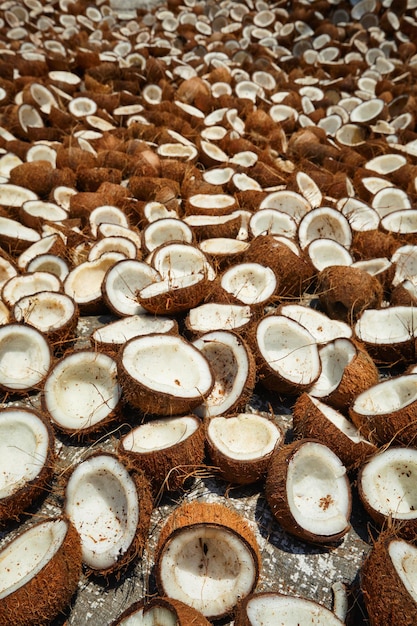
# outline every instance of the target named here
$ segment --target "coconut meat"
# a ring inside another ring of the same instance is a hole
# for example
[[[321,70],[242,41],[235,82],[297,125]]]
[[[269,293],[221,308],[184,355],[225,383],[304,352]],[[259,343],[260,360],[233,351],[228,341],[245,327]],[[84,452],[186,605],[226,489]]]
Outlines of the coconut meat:
[[[117,371],[116,364],[113,359],[103,353],[83,351],[63,358],[53,369],[46,380],[44,390],[44,398],[47,409],[54,422],[64,429],[81,429],[91,427],[107,417],[112,410],[116,408],[121,396],[121,389],[117,382]]]
[[[246,606],[246,613],[251,626],[298,626],[302,624],[313,624],[316,626],[340,626],[341,622],[331,611],[315,602],[303,598],[274,594],[257,594],[250,598]]]
[[[64,519],[54,519],[36,525],[20,535],[0,551],[0,601],[23,586],[37,575],[55,555],[61,546],[67,533],[68,525]]]
[[[151,391],[155,391],[184,398],[193,398],[197,396],[204,396],[210,389],[213,383],[213,378],[208,361],[203,356],[197,349],[183,341],[179,337],[157,334],[130,341],[123,351],[123,364],[128,373]]]
[[[415,519],[417,515],[417,450],[409,448],[391,448],[373,457],[365,466],[361,475],[361,486],[364,498],[371,507],[385,516],[389,515],[396,519]]]
[[[232,417],[225,417],[219,416],[211,419],[208,426],[207,435],[215,447],[226,456],[233,459],[246,461],[259,459],[270,455],[281,438],[281,433],[274,423],[266,418],[256,414],[243,413]]]
[[[194,308],[189,311],[189,323],[190,327],[201,332],[207,332],[216,329],[232,330],[240,327],[248,323],[251,317],[251,310],[249,305],[239,305],[215,303],[207,303]]]
[[[372,445],[368,440],[363,437],[353,423],[348,420],[344,415],[332,407],[327,405],[311,395],[311,391],[309,395],[311,400],[326,418],[332,423],[346,436],[354,443],[364,443]]]
[[[403,584],[415,603],[417,602],[417,548],[413,545],[402,539],[395,539],[390,542],[388,549],[389,555],[397,573]]]
[[[233,295],[245,304],[251,305],[263,302],[273,295],[277,286],[277,279],[272,269],[261,265],[257,263],[242,263],[235,265],[225,272],[221,279],[221,285],[225,290]]]
[[[203,252],[197,248],[189,244],[174,243],[170,244],[166,244],[155,250],[152,259],[152,265],[163,277],[172,280],[185,276],[191,276],[195,274],[201,274],[205,276],[210,280],[214,279],[215,273]]]
[[[0,383],[8,388],[16,390],[22,390],[33,387],[41,381],[49,370],[51,358],[49,346],[45,338],[36,330],[26,326],[21,326],[15,325],[6,325],[0,329]]]
[[[329,343],[319,349],[321,365],[322,369],[319,377],[309,391],[313,396],[323,397],[329,394],[337,388],[340,383],[346,368],[353,360],[357,353],[356,348],[352,342],[348,339],[337,339]]]
[[[65,511],[75,526],[81,537],[83,562],[94,570],[105,570],[115,565],[120,557],[126,552],[134,539],[139,518],[139,510],[137,490],[131,477],[123,465],[110,455],[98,455],[87,460],[76,467],[67,484]]]
[[[170,318],[160,316],[156,317],[145,314],[142,315],[134,315],[126,317],[110,323],[94,331],[92,336],[95,341],[110,344],[122,344],[134,337],[146,334],[170,332],[176,323]]]
[[[393,344],[408,341],[416,335],[417,323],[417,312],[413,307],[401,306],[393,306],[383,309],[368,309],[363,312],[355,325],[355,333],[359,340],[374,344]]]
[[[14,315],[17,321],[22,321],[35,327],[42,332],[50,331],[59,328],[75,314],[75,305],[73,300],[65,294],[45,291],[31,296],[26,296],[17,301],[13,310]]]
[[[165,607],[158,607],[152,607],[144,613],[144,609],[142,608],[118,622],[118,626],[178,626],[178,621],[174,613],[169,609]]]
[[[191,416],[178,417],[155,419],[134,429],[122,439],[123,448],[127,451],[144,454],[168,448],[177,445],[191,436],[199,428],[199,421],[195,418]]]
[[[49,435],[45,424],[34,414],[27,411],[21,411],[17,409],[4,412],[0,415],[0,498],[5,498],[13,493],[30,481],[36,478],[42,469],[47,457],[49,448]]]
[[[280,313],[304,326],[312,335],[318,343],[326,343],[338,338],[350,338],[352,335],[352,331],[349,325],[342,321],[331,319],[323,313],[309,307],[297,304],[287,304],[281,308]]]
[[[391,413],[409,405],[417,400],[417,374],[409,374],[383,381],[371,387],[360,394],[355,400],[352,406],[353,411],[361,415],[382,415]]]
[[[236,603],[239,597],[244,597],[250,593],[256,579],[256,571],[253,556],[247,544],[237,535],[225,527],[204,524],[183,528],[175,533],[165,546],[159,563],[161,580],[165,595],[186,603],[207,616],[222,615],[229,612]]]
[[[350,513],[350,496],[349,485],[346,478],[346,469],[338,457],[327,447],[319,443],[309,442],[301,446],[293,456],[288,465],[286,488],[287,499],[292,514],[298,525],[306,531],[320,536],[335,535],[346,530]]]

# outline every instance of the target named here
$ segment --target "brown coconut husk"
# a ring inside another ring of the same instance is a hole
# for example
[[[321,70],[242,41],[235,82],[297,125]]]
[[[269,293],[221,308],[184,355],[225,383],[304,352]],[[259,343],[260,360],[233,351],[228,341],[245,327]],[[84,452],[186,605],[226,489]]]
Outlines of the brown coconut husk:
[[[154,608],[164,608],[170,611],[175,618],[177,626],[210,626],[210,622],[198,611],[192,607],[176,599],[165,597],[155,597],[148,601],[142,600],[134,603],[119,616],[110,626],[118,626],[123,623],[126,619],[142,611],[144,616]]]

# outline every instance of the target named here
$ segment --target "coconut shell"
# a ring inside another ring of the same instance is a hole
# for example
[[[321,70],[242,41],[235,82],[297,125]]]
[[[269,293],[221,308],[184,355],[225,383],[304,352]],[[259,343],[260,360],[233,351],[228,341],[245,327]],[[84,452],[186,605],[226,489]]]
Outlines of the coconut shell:
[[[299,525],[291,513],[286,489],[288,466],[292,459],[297,453],[302,445],[309,442],[317,443],[324,445],[322,442],[312,439],[301,439],[278,449],[271,459],[265,484],[265,492],[268,503],[275,518],[284,529],[290,534],[303,541],[315,544],[334,544],[340,541],[350,528],[348,521],[345,528],[340,532],[332,535],[322,535],[310,532]]]
[[[148,602],[141,600],[133,604],[120,615],[116,621],[112,622],[111,626],[118,626],[123,623],[125,619],[129,618],[134,619],[133,616],[140,611],[145,615],[154,608],[164,608],[170,611],[175,618],[177,626],[210,626],[210,622],[198,611],[192,607],[176,599],[164,597],[154,597]]]
[[[152,451],[142,453],[126,449],[122,444],[123,439],[119,442],[118,451],[119,458],[123,461],[126,466],[144,472],[150,482],[154,494],[158,494],[161,490],[174,491],[181,488],[188,477],[199,467],[203,465],[205,453],[205,433],[202,421],[197,430],[188,437],[177,444]]]
[[[64,541],[55,555],[43,568],[40,572],[23,586],[1,600],[0,605],[0,626],[10,626],[12,617],[13,626],[48,626],[56,616],[65,610],[76,590],[81,574],[82,569],[80,536],[70,521],[66,520],[68,527],[68,531]]]
[[[36,161],[26,162],[19,165],[12,169],[10,173],[9,183],[21,186],[29,189],[41,197],[47,197],[52,188],[51,174],[54,169],[49,161],[38,160]]]
[[[366,308],[379,308],[382,302],[383,292],[382,286],[377,278],[360,269],[349,266],[330,266],[318,273],[317,288],[320,303],[331,318],[349,322],[355,321]]]
[[[414,626],[417,622],[417,604],[408,591],[396,571],[389,553],[389,544],[397,539],[391,529],[380,535],[373,545],[362,567],[361,574],[361,587],[365,604],[369,617],[371,626],[390,626],[397,624],[403,626]]]
[[[207,278],[202,276],[199,281],[187,286],[168,289],[155,295],[148,297],[142,297],[139,291],[137,295],[137,300],[140,305],[150,313],[157,315],[175,315],[179,313],[187,312],[201,303],[205,296],[210,283]]]
[[[365,442],[354,442],[328,418],[312,400],[308,393],[302,393],[293,406],[293,427],[295,434],[302,438],[310,438],[319,440],[333,451],[341,460],[348,470],[354,469],[360,466],[367,457],[375,453],[377,449],[374,445],[369,444]]]

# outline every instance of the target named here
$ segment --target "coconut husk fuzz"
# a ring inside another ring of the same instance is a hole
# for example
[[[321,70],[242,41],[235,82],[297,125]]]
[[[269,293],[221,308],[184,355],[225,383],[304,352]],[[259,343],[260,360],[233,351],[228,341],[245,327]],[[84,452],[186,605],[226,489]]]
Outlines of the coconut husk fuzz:
[[[49,161],[40,160],[23,163],[12,169],[10,173],[9,183],[14,184],[29,189],[41,197],[47,197],[51,190],[53,185],[52,177],[53,167]]]
[[[199,281],[187,286],[168,289],[155,295],[148,297],[142,297],[140,291],[136,296],[139,304],[150,313],[158,315],[175,315],[180,313],[187,312],[202,302],[206,294],[209,282],[205,276]]]
[[[310,532],[298,524],[291,512],[286,489],[288,466],[292,459],[297,453],[301,446],[308,442],[313,442],[318,444],[325,445],[320,441],[316,439],[300,439],[284,446],[276,451],[271,460],[269,466],[265,486],[265,492],[268,503],[275,518],[284,529],[290,534],[303,541],[314,544],[327,544],[331,545],[339,542],[351,527],[348,521],[345,527],[341,532],[331,535],[322,535]]]
[[[81,542],[79,534],[70,521],[66,520],[68,527],[68,531],[64,541],[55,555],[35,577],[9,595],[3,598],[0,604],[0,626],[10,626],[12,618],[13,626],[48,626],[56,616],[65,610],[76,590],[82,571]]]
[[[143,616],[154,608],[164,608],[171,612],[175,618],[177,626],[210,626],[210,622],[198,611],[192,607],[176,599],[165,597],[155,597],[148,601],[142,600],[134,603],[119,616],[116,621],[112,622],[111,626],[118,626],[123,623],[126,618],[133,616],[143,610]]]
[[[296,435],[300,438],[310,438],[319,440],[333,451],[337,455],[348,470],[355,469],[364,462],[366,458],[375,453],[377,449],[375,445],[364,442],[354,442],[328,418],[312,400],[308,393],[303,392],[296,401],[293,407],[293,428]]]
[[[417,622],[417,604],[408,591],[398,575],[392,562],[389,552],[390,543],[398,538],[391,528],[382,533],[374,543],[362,567],[361,574],[361,587],[365,604],[369,617],[371,626],[390,626],[397,624],[403,626],[414,626]]]
[[[351,247],[351,252],[356,260],[365,260],[383,257],[390,258],[398,247],[402,245],[394,235],[375,229],[376,230],[354,231]]]
[[[329,316],[333,319],[338,319],[349,323],[355,321],[366,308],[378,308],[382,305],[383,291],[382,285],[377,278],[364,271],[354,267],[332,265],[319,272],[317,279],[317,290],[320,303]]]

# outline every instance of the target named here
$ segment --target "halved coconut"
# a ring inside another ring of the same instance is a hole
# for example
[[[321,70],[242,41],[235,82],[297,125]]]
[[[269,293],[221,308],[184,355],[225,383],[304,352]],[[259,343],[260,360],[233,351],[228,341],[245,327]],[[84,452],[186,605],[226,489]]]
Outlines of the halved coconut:
[[[244,263],[237,263],[225,271],[220,278],[220,285],[223,290],[237,301],[237,303],[241,303],[252,306],[262,306],[271,300],[276,293],[279,287],[279,282],[277,276],[271,268],[254,262],[252,263],[246,262]]]
[[[325,238],[319,238],[313,240],[307,247],[306,251],[309,259],[314,268],[319,272],[327,267],[335,265],[340,266],[349,266],[353,263],[353,259],[349,251],[341,244],[333,239]]]
[[[41,238],[40,234],[32,228],[28,228],[17,221],[0,215],[0,243],[4,249],[10,254],[14,256],[20,254],[32,244],[40,240]]]
[[[394,527],[398,536],[409,537],[414,539],[417,525],[417,490],[416,486],[417,466],[417,450],[413,448],[394,447],[379,452],[371,457],[362,467],[358,475],[358,491],[364,507],[373,520],[380,526],[386,525],[389,520],[390,526]]]
[[[49,341],[52,348],[65,348],[75,337],[76,330],[79,317],[78,307],[72,298],[65,294],[51,291],[42,291],[35,294],[22,297],[13,306],[12,313],[15,320],[33,326],[43,333]]]
[[[417,323],[417,315],[414,307],[404,306],[392,306],[384,309],[368,309],[363,312],[354,326],[354,331],[357,339],[363,343],[374,360],[378,363],[387,363],[391,365],[398,362],[409,362],[415,360],[415,342]]]
[[[322,312],[307,306],[289,303],[281,305],[277,310],[279,314],[290,318],[304,326],[312,335],[319,344],[325,344],[339,338],[352,338],[352,329],[348,324],[342,321],[331,319]]]
[[[233,213],[237,208],[236,200],[232,195],[224,194],[196,194],[188,197],[185,208],[186,215],[195,215],[199,214],[208,215],[224,215]]]
[[[307,329],[297,322],[283,315],[268,315],[259,321],[255,329],[252,341],[254,346],[260,380],[266,388],[284,393],[297,394],[311,386],[319,377],[321,370],[321,365],[317,342]]]
[[[181,337],[156,333],[144,337],[134,338],[127,342],[120,353],[118,361],[119,380],[126,398],[131,404],[144,412],[159,415],[177,415],[189,413],[207,397],[211,391],[214,383],[213,375],[208,361],[198,349]]]
[[[299,224],[298,235],[299,244],[303,250],[315,239],[322,238],[333,239],[349,250],[352,240],[352,231],[349,223],[346,217],[339,211],[331,207],[320,207],[312,210],[303,217]]]
[[[63,288],[62,283],[58,277],[49,272],[39,271],[39,272],[20,274],[9,279],[3,286],[1,292],[1,296],[3,300],[10,308],[14,306],[16,302],[23,297],[32,295],[42,291],[61,292]]]
[[[415,445],[417,436],[417,374],[405,374],[382,381],[373,385],[358,395],[352,404],[349,410],[350,417],[360,431],[368,438],[378,444],[387,444],[393,441],[406,445]]]
[[[348,470],[357,468],[366,458],[376,452],[376,447],[361,435],[358,429],[342,413],[309,394],[303,392],[293,406],[293,427],[296,434],[301,437],[317,439],[327,446],[337,455]]]
[[[260,555],[255,536],[246,520],[230,508],[216,503],[206,503],[194,501],[180,506],[171,513],[161,531],[156,551],[155,570],[157,585],[161,594],[182,601],[199,611],[210,621],[229,615],[237,604],[238,599],[246,597],[256,586],[260,570]]]
[[[42,403],[53,424],[62,431],[70,435],[83,436],[97,431],[119,417],[119,404],[121,397],[121,389],[117,380],[117,370],[115,361],[108,355],[90,350],[79,350],[67,354],[55,363],[46,380],[42,397]]]
[[[221,477],[225,480],[236,484],[252,484],[266,475],[269,463],[274,451],[283,441],[284,434],[273,421],[256,413],[241,413],[236,415],[210,417],[207,424],[206,431],[208,453],[212,463],[220,472]]]
[[[196,272],[189,275],[167,277],[163,280],[159,280],[148,285],[139,290],[136,295],[138,303],[147,311],[156,315],[161,314],[163,315],[176,314],[187,311],[191,308],[196,306],[203,300],[207,293],[208,281],[205,273],[198,273]]]
[[[244,331],[251,322],[252,314],[250,307],[245,305],[212,302],[201,305],[190,310],[185,321],[186,327],[192,334],[199,334],[216,330],[230,330],[238,332]]]
[[[274,454],[269,465],[265,487],[267,500],[276,519],[286,531],[304,541],[315,543],[331,543],[339,541],[350,529],[351,497],[350,485],[346,473],[346,469],[337,455],[329,448],[318,440],[308,439],[301,439],[283,447]]]
[[[149,601],[141,600],[132,605],[122,613],[116,621],[112,622],[111,626],[145,626],[155,624],[162,626],[210,626],[210,622],[198,611],[190,606],[178,600],[171,598],[154,597]]]
[[[149,252],[169,241],[185,242],[191,244],[194,238],[192,229],[184,221],[174,218],[165,218],[163,219],[157,220],[147,225],[142,232],[143,247]]]
[[[46,520],[34,525],[3,545],[0,551],[0,558],[2,565],[0,576],[0,623],[6,625],[12,623],[16,626],[25,626],[36,623],[40,626],[48,626],[67,606],[76,590],[81,574],[81,555],[80,536],[70,521],[62,517],[58,517]]]
[[[178,277],[197,275],[202,275],[207,277],[209,281],[214,280],[216,274],[212,266],[209,262],[205,254],[196,246],[183,243],[174,242],[163,244],[154,250],[150,259],[151,265],[160,273],[162,277],[170,280],[174,280]]]
[[[18,267],[23,271],[33,259],[40,255],[51,254],[59,256],[63,256],[65,251],[65,245],[64,236],[60,233],[55,233],[50,235],[43,237],[31,245],[23,252],[19,256],[17,260]]]
[[[361,344],[349,338],[337,338],[320,347],[319,352],[322,368],[320,376],[310,388],[309,393],[314,396],[320,398],[341,411],[348,409],[356,396],[379,381],[379,372],[374,362]]]
[[[362,591],[366,608],[372,624],[380,626],[389,626],[393,624],[401,624],[405,626],[413,626],[417,621],[417,549],[414,544],[397,537],[391,530],[381,534],[374,543],[362,567],[360,577]]]
[[[55,454],[54,433],[48,422],[36,411],[23,408],[5,408],[0,413],[0,522],[20,517],[37,498],[46,493],[47,485],[53,474],[53,465]]]
[[[142,552],[149,527],[150,516],[152,509],[152,498],[148,481],[139,473],[131,475],[120,461],[113,454],[98,453],[92,455],[75,467],[68,480],[65,491],[65,512],[78,531],[81,541],[82,559],[89,572],[107,576],[127,566]]]
[[[121,459],[125,461],[128,466],[143,470],[150,482],[156,495],[161,489],[172,490],[179,489],[185,481],[197,468],[203,464],[205,449],[205,437],[203,423],[194,415],[154,419],[135,428],[121,438],[118,448],[118,453]]]
[[[255,360],[245,341],[232,331],[224,330],[217,330],[202,335],[192,343],[207,359],[211,367],[215,382],[211,391],[202,404],[193,411],[201,417],[218,415],[242,409],[251,396],[255,383],[255,377],[256,371]]]
[[[52,359],[49,343],[43,334],[35,328],[22,324],[11,323],[0,327],[0,388],[6,391],[14,393],[24,393],[40,387],[49,371]]]
[[[178,324],[174,319],[160,316],[156,317],[150,315],[145,314],[128,316],[109,323],[93,331],[91,336],[91,340],[95,346],[99,347],[103,350],[113,350],[117,351],[131,338],[154,333],[165,333],[176,334],[178,331]]]
[[[149,285],[160,280],[160,276],[158,272],[146,263],[132,259],[122,259],[110,267],[104,276],[102,284],[102,290],[103,300],[111,311],[119,316],[125,316],[138,315],[146,311],[139,303],[136,296],[139,291]]]
[[[313,624],[320,626],[340,626],[344,623],[332,612],[322,605],[312,600],[300,597],[285,595],[278,592],[259,592],[250,595],[238,603],[235,615],[234,626],[278,626],[289,626]]]

